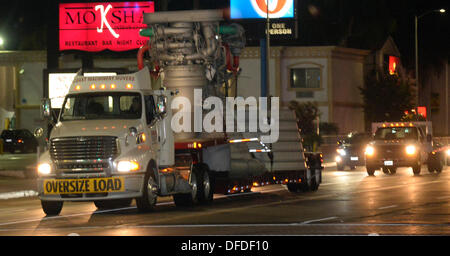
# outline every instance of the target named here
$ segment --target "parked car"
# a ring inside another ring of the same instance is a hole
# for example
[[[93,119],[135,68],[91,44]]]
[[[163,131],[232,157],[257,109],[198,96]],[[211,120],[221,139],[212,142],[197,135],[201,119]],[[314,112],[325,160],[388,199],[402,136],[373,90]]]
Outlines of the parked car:
[[[354,132],[347,135],[345,139],[338,142],[339,145],[337,149],[337,154],[336,158],[335,158],[338,170],[344,170],[345,166],[349,166],[352,170],[356,168],[356,166],[365,166],[365,158],[364,154],[365,148],[372,138],[372,135],[369,133],[362,133]]]
[[[33,153],[37,152],[38,142],[34,136],[29,130],[23,129],[19,129],[15,130],[3,130],[0,136],[3,140],[3,148],[4,152],[16,153],[16,151],[20,151],[22,153]]]

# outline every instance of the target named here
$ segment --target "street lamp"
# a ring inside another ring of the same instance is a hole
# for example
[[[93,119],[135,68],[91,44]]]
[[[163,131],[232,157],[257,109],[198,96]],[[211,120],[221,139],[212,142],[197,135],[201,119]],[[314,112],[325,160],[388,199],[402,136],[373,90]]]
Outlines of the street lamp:
[[[419,59],[418,52],[418,21],[423,17],[429,14],[435,12],[444,13],[447,11],[444,9],[435,9],[426,12],[418,16],[416,14],[415,19],[415,71],[416,81],[416,85],[418,92],[417,99],[417,103],[420,104],[419,101],[419,94],[420,90],[419,79],[419,70],[418,63]],[[429,107],[428,109],[427,107],[427,113],[428,111]]]

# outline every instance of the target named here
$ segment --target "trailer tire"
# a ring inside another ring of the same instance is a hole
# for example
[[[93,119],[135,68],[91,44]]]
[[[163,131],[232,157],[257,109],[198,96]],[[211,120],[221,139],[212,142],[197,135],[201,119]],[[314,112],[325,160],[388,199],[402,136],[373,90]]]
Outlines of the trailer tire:
[[[47,216],[54,216],[59,215],[61,211],[63,206],[63,202],[61,201],[47,201],[41,200],[41,205],[44,212]]]
[[[199,203],[205,204],[209,204],[213,201],[214,187],[214,182],[212,176],[211,178],[211,173],[208,166],[204,164],[201,164],[198,169],[197,173],[199,174],[198,176],[200,180],[198,182],[198,199]]]
[[[189,179],[189,184],[191,187],[191,193],[183,194],[177,194],[173,195],[173,199],[176,206],[179,207],[191,207],[198,203],[198,185],[199,169],[195,166],[193,166]]]
[[[287,184],[287,188],[289,192],[295,193],[299,192],[300,188],[301,188],[301,184],[297,183],[287,183],[286,186]]]
[[[144,177],[144,182],[142,195],[143,196],[136,198],[136,205],[139,212],[150,212],[154,210],[156,206],[157,198],[157,192],[158,190],[154,175],[156,171],[154,164],[150,164],[148,169]]]

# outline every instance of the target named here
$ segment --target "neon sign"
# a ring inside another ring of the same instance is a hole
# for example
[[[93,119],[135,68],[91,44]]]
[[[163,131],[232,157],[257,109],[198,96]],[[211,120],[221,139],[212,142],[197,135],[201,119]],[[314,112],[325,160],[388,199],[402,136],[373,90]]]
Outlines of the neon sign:
[[[397,70],[400,60],[398,57],[393,56],[389,56],[389,65],[388,70],[389,68],[389,73],[390,75],[394,75],[397,74]]]
[[[267,18],[267,6],[269,10],[269,18],[294,18],[294,0],[230,0],[230,11],[232,19],[250,19]]]
[[[104,50],[123,51],[136,49],[147,43],[148,38],[139,36],[139,30],[147,27],[143,22],[143,13],[154,13],[154,1],[147,1],[145,2],[116,2],[106,3],[102,2],[84,3],[68,3],[59,5],[59,50],[77,50],[95,52]]]

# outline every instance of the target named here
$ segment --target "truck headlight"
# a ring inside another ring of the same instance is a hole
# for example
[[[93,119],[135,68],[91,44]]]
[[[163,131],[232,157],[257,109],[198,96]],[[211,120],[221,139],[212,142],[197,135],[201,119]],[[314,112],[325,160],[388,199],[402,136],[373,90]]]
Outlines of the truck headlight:
[[[368,156],[373,156],[375,151],[374,147],[369,145],[368,145],[365,150],[365,154]]]
[[[406,154],[409,155],[414,155],[416,152],[416,147],[414,145],[410,145],[406,147]]]
[[[140,167],[138,163],[133,161],[120,161],[118,164],[117,168],[118,172],[125,173],[133,171],[139,170]]]
[[[450,149],[447,149],[446,152],[447,156],[450,156]]]
[[[336,162],[338,163],[342,162],[342,160],[341,156],[336,156],[335,159]]]
[[[37,169],[39,174],[44,175],[48,175],[50,174],[52,169],[50,164],[46,163],[41,163],[43,164],[39,164]]]

